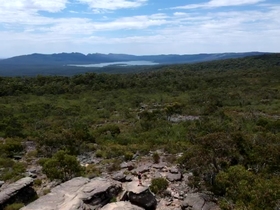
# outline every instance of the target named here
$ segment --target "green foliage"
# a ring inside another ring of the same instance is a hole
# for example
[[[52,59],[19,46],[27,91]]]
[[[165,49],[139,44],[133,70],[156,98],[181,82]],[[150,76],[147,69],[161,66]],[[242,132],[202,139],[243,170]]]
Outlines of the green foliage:
[[[21,175],[25,172],[26,168],[25,164],[20,162],[15,162],[15,161],[8,158],[0,158],[0,168],[2,169],[0,173],[0,180],[4,180],[4,181],[8,180],[12,180],[15,181],[19,179],[24,175]]]
[[[99,176],[101,172],[99,168],[95,165],[93,164],[88,164],[90,165],[86,166],[85,173],[87,177],[92,177],[90,178],[94,177]]]
[[[152,154],[154,155],[152,156],[153,158],[153,162],[156,163],[156,164],[160,162],[160,155],[156,152]]]
[[[56,153],[53,157],[46,160],[44,164],[43,165],[43,171],[47,176],[49,178],[52,180],[55,179],[60,179],[64,181],[66,181],[74,177],[82,175],[83,171],[83,169],[79,164],[79,163],[75,157],[67,154],[66,152],[61,150]]]
[[[110,160],[109,164],[110,164],[108,168],[107,168],[109,172],[111,172],[118,171],[122,168],[120,167],[121,161],[117,159],[112,159],[114,160]]]
[[[9,138],[7,139],[6,139],[4,144],[0,144],[0,148],[1,154],[0,156],[5,157],[12,157],[16,155],[18,155],[23,152],[24,147],[23,146],[21,143],[21,139],[15,138]]]
[[[153,193],[158,194],[162,193],[163,191],[167,189],[168,185],[169,185],[167,180],[163,178],[156,178],[152,179],[150,188]]]
[[[42,180],[40,179],[35,179],[33,183],[35,186],[41,186],[42,182]]]
[[[24,204],[22,203],[13,203],[15,204],[11,204],[5,207],[4,210],[18,210],[22,208],[23,206],[24,208]]]
[[[112,137],[114,137],[120,134],[120,130],[119,126],[118,126],[114,124],[109,124],[104,126],[100,128],[99,128],[95,131],[98,135],[105,134],[109,133]]]
[[[16,162],[9,159],[23,153],[24,141],[28,139],[36,144],[37,154],[28,154],[24,156],[31,160],[35,157],[41,157],[40,164],[51,166],[46,169],[51,177],[60,177],[64,173],[56,173],[64,167],[54,154],[61,150],[67,151],[67,155],[76,155],[94,151],[97,157],[105,158],[111,165],[110,169],[117,170],[119,165],[111,160],[131,159],[131,153],[147,154],[152,150],[162,149],[167,153],[177,154],[184,153],[178,160],[183,169],[192,171],[194,175],[190,182],[193,187],[208,190],[213,190],[220,195],[226,195],[223,206],[233,206],[247,210],[255,199],[249,196],[247,200],[237,196],[232,191],[241,192],[247,184],[241,185],[234,189],[225,181],[231,168],[237,166],[249,168],[253,177],[269,189],[278,187],[277,176],[280,172],[280,137],[279,133],[280,79],[279,54],[248,58],[225,60],[188,65],[161,66],[151,71],[147,69],[141,73],[135,73],[130,66],[125,70],[131,74],[104,74],[90,73],[78,75],[72,77],[50,76],[0,78],[0,135],[6,139],[0,139],[1,170],[0,177],[8,179],[21,176],[24,167],[19,167]],[[269,198],[264,198],[258,194],[263,193],[277,199],[260,187],[254,187],[255,192],[249,186],[248,191],[267,202]],[[224,177],[218,186],[215,185],[215,175]],[[171,121],[171,115],[179,115],[178,122]],[[116,72],[120,68],[111,67],[110,72]],[[246,177],[248,171],[238,171]],[[70,179],[71,175],[63,175],[63,179]],[[74,165],[75,160],[70,158]],[[253,185],[258,186],[254,180]],[[94,168],[91,174],[95,174]]]
[[[51,190],[49,189],[44,189],[43,191],[43,195],[45,195],[51,192]]]
[[[183,105],[177,102],[174,102],[174,103],[167,105],[164,110],[165,110],[168,120],[170,119],[171,115],[176,114],[181,114],[182,112]]]
[[[133,153],[128,151],[129,152],[125,152],[124,156],[124,160],[127,161],[128,161],[132,160],[134,154]]]
[[[277,202],[280,198],[280,186],[279,177],[276,176],[269,179],[255,174],[247,170],[240,165],[230,167],[226,172],[221,172],[217,175],[216,184],[216,189],[221,195],[225,195],[226,197],[231,199],[235,205],[235,209],[247,209],[251,210],[255,209],[258,210],[265,209],[272,210],[276,208]],[[225,209],[232,204],[228,203],[226,206],[226,203],[222,202]]]

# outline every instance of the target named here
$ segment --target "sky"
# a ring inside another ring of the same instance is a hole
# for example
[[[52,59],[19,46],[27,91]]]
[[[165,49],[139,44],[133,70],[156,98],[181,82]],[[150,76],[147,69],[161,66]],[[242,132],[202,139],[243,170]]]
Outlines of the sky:
[[[280,0],[0,0],[0,59],[24,54],[39,53],[47,54],[64,52],[99,53],[121,53],[139,55],[166,54],[187,54],[259,51],[266,52],[280,52]]]

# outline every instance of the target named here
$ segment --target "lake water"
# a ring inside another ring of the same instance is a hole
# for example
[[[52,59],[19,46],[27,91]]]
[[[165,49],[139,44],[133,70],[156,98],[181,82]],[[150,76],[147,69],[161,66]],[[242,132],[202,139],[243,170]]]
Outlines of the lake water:
[[[82,65],[80,64],[81,65],[71,64],[67,66],[85,67],[102,67],[114,65],[121,66],[132,66],[149,65],[157,65],[160,63],[156,63],[149,61],[125,61],[121,62],[111,62],[95,64],[84,64]]]

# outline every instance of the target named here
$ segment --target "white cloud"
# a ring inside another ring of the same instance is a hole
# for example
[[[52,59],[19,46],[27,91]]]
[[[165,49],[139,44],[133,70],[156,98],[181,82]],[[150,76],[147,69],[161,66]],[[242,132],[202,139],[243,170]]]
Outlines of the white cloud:
[[[20,25],[38,25],[51,24],[54,19],[45,17],[39,15],[38,11],[44,11],[53,13],[61,11],[67,7],[68,0],[0,0],[0,24],[3,23],[14,24],[18,27]]]
[[[13,11],[30,11],[35,12],[39,11],[56,12],[63,10],[65,8],[68,1],[69,0],[0,0],[0,10]]]
[[[79,2],[88,4],[92,10],[93,9],[95,11],[114,10],[121,9],[134,8],[139,7],[144,5],[148,0],[78,0]]]
[[[263,0],[212,0],[206,3],[196,4],[188,4],[184,6],[173,7],[172,9],[190,9],[207,8],[223,7],[232,6],[239,6],[244,5],[255,4],[265,1]]]
[[[119,53],[144,54],[181,53],[221,52],[232,51],[279,51],[280,47],[279,36],[280,38],[279,18],[280,6],[274,5],[259,5],[259,8],[244,11],[232,10],[228,12],[200,11],[201,10],[182,12],[173,11],[173,14],[163,13],[158,13],[150,15],[124,16],[112,19],[110,12],[106,17],[98,16],[100,20],[91,18],[88,14],[80,18],[77,14],[67,13],[72,15],[68,18],[45,16],[40,15],[39,11],[60,11],[67,5],[67,1],[57,0],[52,0],[48,2],[61,2],[62,4],[56,8],[54,6],[45,4],[34,4],[35,0],[31,1],[23,0],[6,1],[0,0],[0,25],[4,30],[0,30],[1,50],[0,57],[4,57],[17,54],[23,54],[36,52],[45,53],[78,51],[85,53],[99,52],[104,53],[112,52]],[[224,1],[212,0],[212,6],[229,4],[229,1]],[[248,3],[255,0],[249,0],[245,1],[237,0],[235,4]],[[115,6],[111,8],[119,8]]]

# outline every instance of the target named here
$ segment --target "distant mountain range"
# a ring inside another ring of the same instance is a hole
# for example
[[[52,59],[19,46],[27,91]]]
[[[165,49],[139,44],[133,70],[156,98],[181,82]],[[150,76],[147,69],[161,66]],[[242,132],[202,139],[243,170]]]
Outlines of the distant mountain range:
[[[179,54],[157,55],[144,55],[140,56],[125,54],[104,54],[96,53],[92,54],[70,53],[46,54],[40,54],[36,53],[28,55],[22,55],[0,60],[0,76],[21,75],[19,76],[32,75],[37,75],[38,73],[42,74],[53,75],[55,71],[59,71],[61,69],[66,72],[67,70],[71,71],[70,65],[77,65],[94,64],[115,62],[138,61],[148,61],[162,65],[171,64],[195,63],[209,61],[226,59],[233,58],[241,58],[249,56],[268,54],[264,52],[247,52],[245,53],[225,53],[203,54],[177,55]],[[80,70],[81,72],[85,72],[89,70],[89,69],[85,70]]]
[[[124,54],[102,54],[98,53],[85,55],[80,53],[69,53],[47,54],[37,54],[23,55],[5,59],[0,60],[0,69],[2,65],[39,65],[58,65],[81,64],[93,64],[109,62],[134,61],[149,61],[161,64],[191,63],[198,62],[217,60],[232,58],[238,58],[255,55],[260,55],[265,53],[261,52],[247,52],[245,53],[227,53],[205,54],[179,55],[175,54],[163,55],[146,55],[140,56]]]

